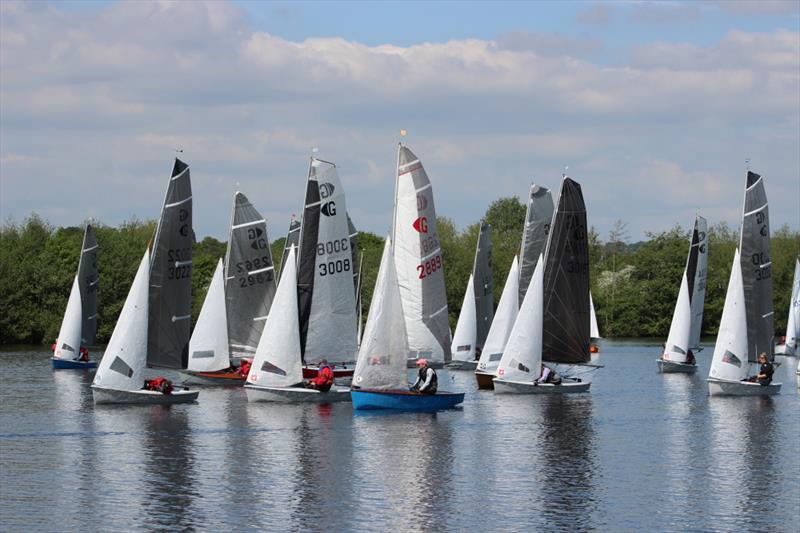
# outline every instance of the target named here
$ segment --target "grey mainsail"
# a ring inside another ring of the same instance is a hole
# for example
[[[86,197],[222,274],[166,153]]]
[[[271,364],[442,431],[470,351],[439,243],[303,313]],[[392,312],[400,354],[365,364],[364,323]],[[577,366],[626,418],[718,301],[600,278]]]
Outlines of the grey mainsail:
[[[482,350],[492,322],[494,309],[493,300],[493,283],[491,263],[492,253],[491,226],[482,220],[480,227],[473,269],[473,286],[476,308],[476,349]]]
[[[97,293],[99,286],[99,276],[97,263],[99,247],[91,225],[87,224],[85,230],[78,270],[78,282],[81,296],[82,316],[81,345],[86,346],[93,346],[96,342],[97,318]]]
[[[748,171],[747,173],[740,241],[740,261],[744,290],[747,325],[748,358],[751,363],[756,362],[758,354],[765,352],[770,361],[774,356],[774,334],[769,220],[768,205],[763,178],[758,174]]]
[[[562,183],[547,243],[545,259],[544,288],[543,360],[548,362],[572,364],[584,363],[590,360],[589,344],[590,340],[589,265],[586,211],[580,184],[565,176]]]
[[[692,234],[690,250],[686,270],[689,291],[691,319],[689,342],[689,348],[696,350],[700,347],[700,339],[703,315],[707,273],[708,251],[707,220],[699,215],[696,218]]]
[[[299,249],[301,222],[295,219],[293,214],[290,224],[281,258],[280,269],[278,279],[282,275],[288,254],[292,246]]]
[[[265,220],[243,193],[235,192],[225,265],[225,295],[230,357],[252,357],[255,353],[263,328],[277,288],[273,262]]]
[[[149,367],[185,369],[188,361],[188,344],[190,336],[192,257],[194,236],[192,224],[192,197],[189,166],[176,157],[152,247],[152,258],[150,268],[149,307],[147,361]]]
[[[539,256],[544,253],[553,216],[554,206],[550,190],[540,186],[532,184],[530,189],[524,226],[520,254],[519,303],[521,305],[536,266]]]

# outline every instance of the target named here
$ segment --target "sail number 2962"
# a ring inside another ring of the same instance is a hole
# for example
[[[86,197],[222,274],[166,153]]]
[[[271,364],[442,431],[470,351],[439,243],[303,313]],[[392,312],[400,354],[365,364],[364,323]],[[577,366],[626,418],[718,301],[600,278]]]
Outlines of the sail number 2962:
[[[429,276],[438,270],[442,268],[442,259],[440,255],[437,255],[429,260],[421,264],[417,265],[416,269],[419,273],[419,279],[424,279],[425,277]]]

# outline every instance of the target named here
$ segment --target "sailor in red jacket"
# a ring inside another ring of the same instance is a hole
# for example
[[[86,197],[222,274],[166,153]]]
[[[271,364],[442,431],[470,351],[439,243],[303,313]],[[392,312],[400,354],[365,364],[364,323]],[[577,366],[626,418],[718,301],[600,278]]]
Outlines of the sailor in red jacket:
[[[334,378],[333,370],[328,364],[327,359],[322,359],[319,364],[317,376],[309,381],[306,386],[310,388],[325,392],[329,391],[333,384]]]

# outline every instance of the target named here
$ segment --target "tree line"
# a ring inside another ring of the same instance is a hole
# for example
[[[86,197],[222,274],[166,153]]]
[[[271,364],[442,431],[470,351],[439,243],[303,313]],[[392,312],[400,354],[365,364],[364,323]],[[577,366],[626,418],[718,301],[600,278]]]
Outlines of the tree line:
[[[589,231],[590,282],[601,334],[605,337],[666,337],[688,251],[690,230],[677,225],[668,231],[647,234],[645,242],[628,243],[625,222],[617,221],[605,241],[593,228]],[[0,229],[0,344],[49,344],[56,339],[77,268],[84,227],[54,227],[35,213],[19,224],[8,220]],[[98,343],[108,342],[145,248],[154,235],[155,221],[132,220],[115,227],[93,224],[99,245]],[[455,327],[474,256],[480,222],[459,230],[449,218],[439,217],[437,222],[443,257],[450,323]],[[526,209],[517,197],[501,198],[491,204],[482,218],[492,226],[494,297],[496,307],[514,255],[518,255]],[[709,228],[709,259],[703,335],[717,335],[734,251],[738,241],[738,233],[722,222]],[[776,337],[785,333],[794,265],[800,243],[800,233],[785,226],[772,233],[771,245]],[[218,260],[225,255],[226,243],[207,236],[193,245],[192,315],[195,322]],[[367,315],[383,247],[383,237],[360,231],[357,244],[363,255],[362,294],[364,321]],[[274,260],[278,268],[286,236],[281,236],[270,243]],[[267,229],[273,239],[286,229],[273,226]]]

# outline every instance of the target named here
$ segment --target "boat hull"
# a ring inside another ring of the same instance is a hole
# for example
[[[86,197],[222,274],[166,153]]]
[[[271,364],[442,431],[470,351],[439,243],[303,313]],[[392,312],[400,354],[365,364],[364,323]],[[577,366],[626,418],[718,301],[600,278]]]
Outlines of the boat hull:
[[[710,396],[752,396],[775,395],[779,393],[781,388],[782,383],[774,383],[764,386],[758,383],[726,381],[708,378],[709,390]]]
[[[61,359],[53,357],[51,358],[52,364],[53,369],[89,369],[96,368],[97,364],[97,361],[80,361]]]
[[[475,373],[478,389],[485,390],[494,390],[494,383],[493,381],[496,376],[492,374],[476,371]]]
[[[409,391],[396,390],[390,391],[366,390],[351,390],[351,394],[354,410],[391,410],[425,412],[431,412],[453,408],[464,401],[464,393],[438,392],[432,396]]]
[[[793,357],[797,355],[795,348],[788,346],[788,347],[784,344],[780,345],[777,345],[774,350],[774,355],[781,355],[786,356]]]
[[[192,403],[196,401],[200,391],[184,390],[175,390],[170,394],[164,394],[158,391],[144,390],[136,390],[130,391],[109,389],[92,385],[92,389],[94,404],[127,404],[166,405],[184,403]]]
[[[477,369],[478,361],[453,360],[444,366],[451,370],[473,370]]]
[[[298,387],[265,387],[248,384],[244,386],[249,402],[305,403],[310,403],[325,404],[350,401],[350,390],[346,388],[333,386],[328,392],[322,392],[317,390]]]
[[[683,373],[692,374],[697,372],[697,365],[695,364],[680,363],[661,359],[657,359],[659,372],[664,373]]]
[[[340,378],[351,377],[353,376],[355,368],[348,368],[344,367],[338,368],[334,367],[333,369],[334,379]],[[304,379],[312,379],[318,376],[318,368],[312,367],[303,367],[302,374]]]
[[[185,384],[209,386],[243,386],[247,376],[234,372],[218,371],[214,372],[182,371]]]
[[[495,393],[518,394],[556,394],[579,393],[588,392],[592,382],[580,381],[581,382],[564,379],[560,385],[548,383],[538,384],[527,382],[507,381],[499,378],[495,378],[494,383],[494,389]]]

